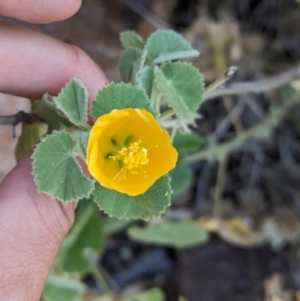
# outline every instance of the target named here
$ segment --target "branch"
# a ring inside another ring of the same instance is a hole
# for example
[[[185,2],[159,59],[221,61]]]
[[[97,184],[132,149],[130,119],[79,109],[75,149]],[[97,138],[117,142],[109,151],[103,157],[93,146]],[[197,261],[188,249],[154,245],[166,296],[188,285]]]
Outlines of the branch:
[[[232,66],[231,67],[230,66],[222,77],[218,79],[210,85],[208,87],[207,86],[203,95],[203,99],[205,100],[207,95],[209,95],[219,87],[224,84],[233,77],[233,76],[236,72],[238,67]]]
[[[133,11],[141,17],[147,21],[156,28],[159,29],[164,29],[171,28],[171,25],[170,25],[156,14],[150,11],[145,5],[140,2],[142,1],[134,0],[120,0]]]
[[[231,84],[226,87],[221,87],[210,91],[204,95],[204,101],[209,99],[227,95],[242,94],[251,93],[249,92],[256,93],[263,92],[281,87],[291,82],[296,79],[300,79],[300,63],[297,67],[287,71],[281,74],[267,78],[262,80],[245,82],[243,83],[235,83]]]
[[[226,173],[228,161],[228,157],[226,157],[226,158],[218,163],[217,176],[216,181],[214,194],[213,209],[213,218],[217,219],[219,221],[221,217],[222,213],[222,197],[225,184],[226,177]]]
[[[39,115],[35,114],[27,113],[23,111],[20,111],[16,114],[12,115],[2,116],[0,114],[0,125],[11,125],[12,127],[12,134],[15,139],[16,135],[16,127],[20,122],[24,122],[25,123],[30,124],[38,122],[44,122],[44,121]]]
[[[241,133],[231,140],[220,144],[215,144],[197,152],[187,156],[183,160],[183,162],[190,163],[196,162],[202,160],[208,160],[212,161],[216,160],[220,162],[220,161],[225,160],[230,152],[234,149],[241,147],[247,140],[255,138],[267,138],[271,135],[271,130],[279,123],[282,117],[293,105],[299,102],[299,95],[298,93],[286,100],[280,107],[274,108],[264,120],[250,128]]]

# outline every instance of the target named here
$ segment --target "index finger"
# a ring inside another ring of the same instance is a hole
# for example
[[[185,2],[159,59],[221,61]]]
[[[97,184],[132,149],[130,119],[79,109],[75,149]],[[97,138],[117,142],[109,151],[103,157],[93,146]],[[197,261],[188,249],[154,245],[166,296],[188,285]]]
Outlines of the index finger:
[[[20,0],[0,0],[0,14],[10,17],[18,19],[24,21],[32,23],[46,23],[58,21],[65,19],[71,16],[77,12],[81,5],[81,0]]]
[[[57,94],[60,90],[71,78],[75,77],[81,80],[87,88],[90,95],[90,99],[94,99],[100,89],[107,83],[107,79],[102,71],[92,59],[83,51],[76,47],[56,40],[43,34],[18,26],[4,23],[0,23],[0,39],[1,43],[0,52],[0,91],[9,94],[31,98],[38,98],[47,92],[53,95]]]

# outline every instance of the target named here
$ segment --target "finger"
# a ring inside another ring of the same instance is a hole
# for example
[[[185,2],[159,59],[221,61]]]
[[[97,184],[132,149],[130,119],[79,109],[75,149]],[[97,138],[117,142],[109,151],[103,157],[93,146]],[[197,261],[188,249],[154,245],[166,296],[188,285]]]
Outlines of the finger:
[[[46,23],[58,21],[65,19],[71,16],[77,12],[81,5],[81,0],[63,0],[65,1],[57,0],[0,0],[0,14],[15,18],[20,20],[25,21],[32,23]]]
[[[37,191],[31,175],[31,161],[29,155],[26,155],[19,163],[17,167],[6,177],[0,187],[0,264],[1,268],[0,279],[0,300],[38,300],[50,269],[63,238],[71,226],[74,219],[74,205],[70,203],[66,207],[43,194],[39,194]]]
[[[31,98],[38,98],[46,92],[55,95],[59,92],[60,88],[66,84],[71,78],[76,77],[80,79],[88,89],[91,99],[95,98],[99,89],[100,89],[107,83],[107,79],[102,71],[92,59],[83,51],[76,47],[56,40],[40,33],[24,28],[18,26],[5,23],[0,23],[0,39],[1,43],[0,52],[0,91],[6,93]]]

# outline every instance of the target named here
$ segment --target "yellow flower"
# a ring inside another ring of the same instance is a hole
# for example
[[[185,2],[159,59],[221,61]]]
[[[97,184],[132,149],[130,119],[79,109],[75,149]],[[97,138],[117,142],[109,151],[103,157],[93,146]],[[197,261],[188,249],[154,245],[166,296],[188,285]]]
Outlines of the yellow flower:
[[[124,109],[120,110],[114,110],[107,114],[100,116],[96,121],[90,132],[87,150],[87,157],[86,161],[90,174],[103,186],[133,196],[141,194],[145,192],[161,177],[166,174],[175,167],[177,159],[177,151],[172,145],[171,140],[167,132],[161,128],[159,124],[151,114],[144,109]]]

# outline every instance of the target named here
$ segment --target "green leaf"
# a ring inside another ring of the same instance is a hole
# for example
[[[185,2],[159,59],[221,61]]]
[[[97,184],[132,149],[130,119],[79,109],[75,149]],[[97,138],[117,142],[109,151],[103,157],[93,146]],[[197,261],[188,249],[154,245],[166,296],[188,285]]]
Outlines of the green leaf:
[[[206,230],[201,226],[196,224],[189,220],[183,220],[179,221],[164,221],[160,223],[155,223],[143,228],[135,226],[130,227],[127,232],[127,233],[131,239],[144,243],[172,247],[179,249],[189,248],[207,241],[208,237]]]
[[[155,115],[155,113],[151,107],[149,100],[144,91],[130,84],[115,84],[113,83],[101,90],[98,94],[95,101],[92,102],[92,116],[96,119],[100,116],[108,113],[115,109],[136,108],[143,108]]]
[[[143,194],[136,196],[131,196],[109,189],[103,187],[96,183],[95,196],[95,201],[99,206],[100,209],[110,216],[126,219],[142,219],[147,220],[151,218],[160,216],[170,204],[171,188],[169,182],[171,181],[167,175],[162,177],[151,187]]]
[[[149,37],[145,46],[147,53],[148,58],[159,63],[172,59],[177,59],[181,58],[188,57],[192,54],[192,56],[198,55],[198,52],[191,47],[190,43],[186,40],[179,34],[171,30],[157,30]]]
[[[43,291],[43,300],[48,301],[56,301],[60,300],[67,301],[82,301],[83,296],[87,289],[85,285],[81,282],[71,279],[66,276],[59,276],[51,273],[47,280],[46,284]]]
[[[195,133],[187,133],[189,134],[177,132],[173,142],[173,144],[177,151],[183,156],[188,153],[191,152],[198,150],[203,143],[204,142],[202,137]]]
[[[202,100],[203,90],[203,79],[198,70],[191,65],[186,63],[177,62],[175,63],[168,63],[159,68],[156,69],[155,74],[155,78],[159,92],[163,95],[169,106],[173,108],[177,115],[188,120],[194,120],[196,112]]]
[[[142,69],[145,62],[146,57],[146,53],[143,51],[136,49],[132,48],[128,48],[122,52],[120,59],[120,72],[124,82],[136,84],[138,80],[139,75]]]
[[[48,125],[44,123],[35,123],[31,124],[23,123],[22,126],[22,132],[20,136],[16,146],[15,153],[17,159],[21,158],[23,155],[33,148],[39,139],[46,134],[48,129]]]
[[[50,133],[54,130],[59,130],[63,128],[73,126],[63,113],[59,110],[57,108],[53,100],[53,97],[48,94],[45,94],[40,101],[37,102],[34,107],[34,113],[36,113],[42,117],[47,123],[49,127],[48,132],[51,132]]]
[[[33,173],[35,182],[39,192],[43,192],[63,202],[76,201],[84,197],[88,197],[94,188],[94,182],[86,177],[83,173],[77,161],[72,155],[73,145],[73,141],[70,135],[64,132],[56,132],[41,139],[41,141],[36,147],[32,156],[33,162]]]
[[[88,98],[88,91],[80,80],[76,79],[71,79],[61,91],[58,96],[53,98],[54,101],[58,109],[59,109],[67,116],[70,121],[76,125],[86,127],[88,120],[87,121]]]
[[[181,51],[170,53],[163,54],[156,58],[153,62],[153,64],[157,64],[164,63],[170,61],[182,59],[187,58],[195,57],[199,56],[200,53],[196,50],[189,50],[185,51]]]
[[[125,31],[120,34],[120,40],[124,48],[135,48],[141,50],[144,48],[144,43],[142,37],[137,34],[136,32],[132,31]]]
[[[66,237],[63,242],[57,257],[56,262],[62,266],[64,270],[70,273],[79,273],[83,276],[90,271],[92,263],[86,255],[86,250],[89,249],[98,257],[104,251],[104,236],[100,214],[100,213],[95,203],[89,200],[85,199],[79,203],[79,208],[77,209],[75,223]]]
[[[131,220],[127,220],[109,217],[105,217],[103,221],[103,230],[106,236],[107,235],[111,235],[119,232],[123,230],[132,222]]]
[[[164,301],[165,299],[163,291],[159,288],[156,287],[151,289],[134,295],[127,297],[121,299],[121,301]]]
[[[89,133],[84,131],[72,131],[70,133],[75,143],[75,147],[73,149],[73,156],[75,157],[79,156],[80,157],[84,160],[86,160],[86,151],[89,137]]]
[[[154,78],[154,70],[153,66],[144,66],[142,70],[141,71],[140,75],[138,78],[138,86],[139,88],[143,88],[150,99],[153,84]]]
[[[190,168],[184,164],[182,163],[177,163],[176,167],[170,172],[171,180],[171,184],[172,190],[173,192],[172,197],[179,195],[184,192],[188,189],[192,182],[192,172]]]

